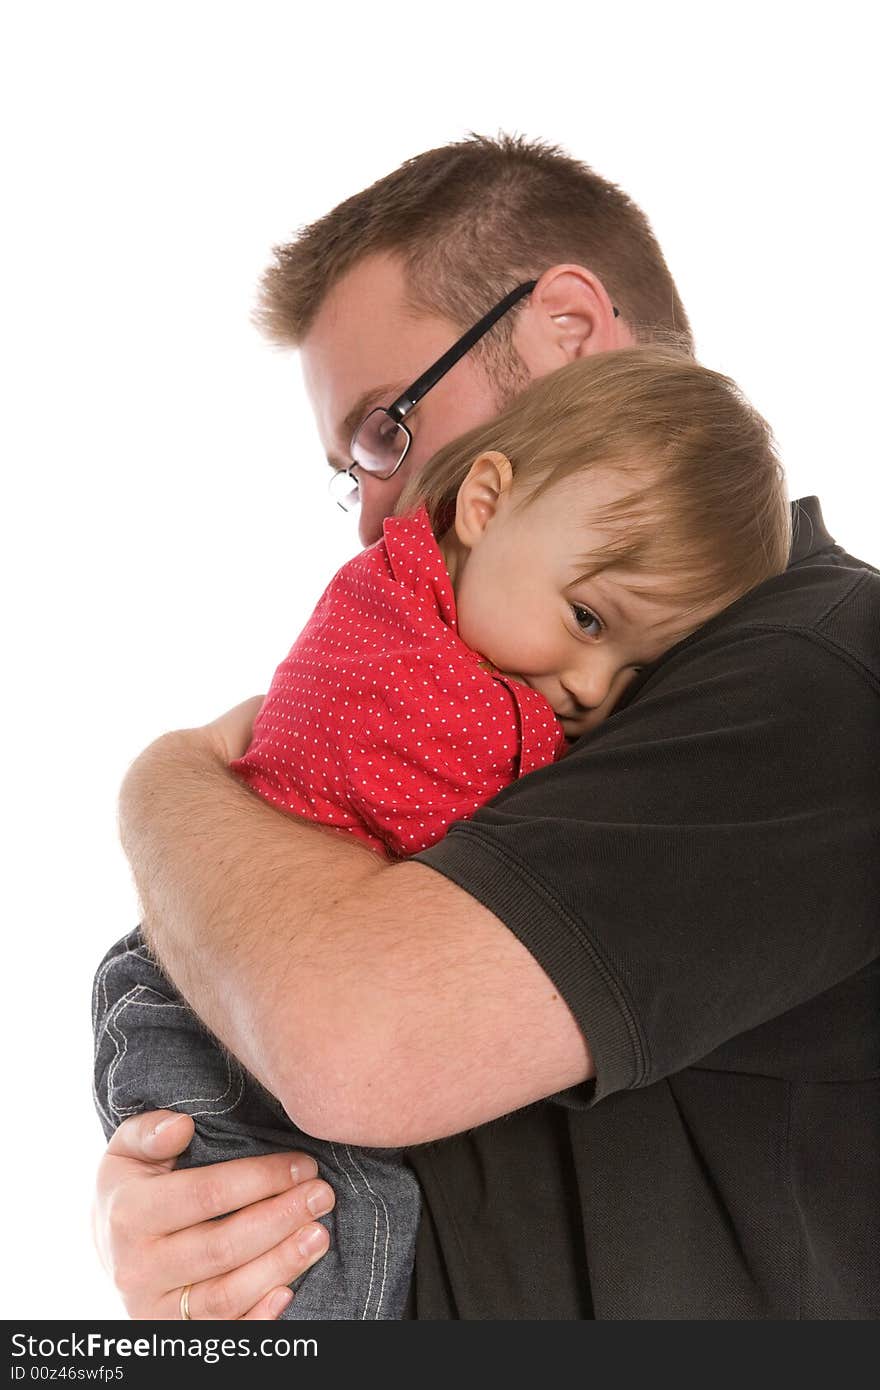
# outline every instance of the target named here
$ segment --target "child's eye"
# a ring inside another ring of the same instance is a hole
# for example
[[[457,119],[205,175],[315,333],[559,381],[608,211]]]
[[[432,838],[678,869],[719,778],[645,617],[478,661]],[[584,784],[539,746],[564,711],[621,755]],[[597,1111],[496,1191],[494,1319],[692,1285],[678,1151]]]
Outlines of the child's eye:
[[[572,604],[571,608],[578,626],[583,633],[590,636],[599,636],[603,628],[602,621],[590,610],[581,604]]]

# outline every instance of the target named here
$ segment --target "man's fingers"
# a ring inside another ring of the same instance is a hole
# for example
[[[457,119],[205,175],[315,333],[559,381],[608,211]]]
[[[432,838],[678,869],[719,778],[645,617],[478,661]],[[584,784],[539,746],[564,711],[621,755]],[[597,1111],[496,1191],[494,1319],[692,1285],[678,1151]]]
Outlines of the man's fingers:
[[[132,1116],[119,1126],[108,1143],[107,1154],[117,1157],[132,1159],[153,1164],[159,1164],[168,1169],[173,1168],[173,1161],[188,1147],[194,1132],[194,1121],[187,1115],[165,1110],[159,1110]]]
[[[311,1223],[246,1265],[221,1277],[194,1283],[189,1295],[188,1305],[192,1320],[255,1320],[278,1317],[286,1304],[282,1300],[279,1286],[292,1283],[322,1257],[329,1245],[329,1235],[320,1223]],[[179,1315],[179,1290],[175,1295]],[[267,1286],[271,1292],[262,1295]]]
[[[311,1179],[263,1201],[250,1205],[231,1215],[178,1231],[154,1247],[153,1277],[167,1288],[181,1287],[186,1282],[198,1283],[217,1278],[240,1269],[270,1252],[289,1237],[296,1238],[302,1228],[313,1226],[316,1218],[332,1209],[334,1198],[333,1190],[319,1179]],[[262,1290],[258,1289],[241,1306],[239,1314],[254,1303]],[[277,1277],[269,1277],[261,1284],[263,1290],[282,1281]],[[311,1253],[310,1247],[299,1253],[306,1255]]]
[[[166,1235],[185,1232],[203,1222],[222,1217],[290,1190],[295,1182],[291,1165],[296,1164],[296,1182],[313,1178],[317,1171],[315,1161],[306,1155],[292,1152],[231,1160],[199,1168],[178,1170],[168,1174],[161,1183],[141,1185],[138,1191],[139,1220],[143,1231],[152,1235]]]
[[[282,1312],[279,1287],[299,1277],[327,1249],[328,1235],[314,1220],[333,1208],[333,1190],[316,1179],[316,1160],[298,1151],[235,1160],[191,1170],[172,1170],[177,1155],[191,1136],[191,1121],[157,1111],[120,1126],[100,1167],[97,1228],[103,1261],[113,1277],[131,1316],[180,1318],[179,1297],[187,1282],[193,1286],[190,1306],[192,1318],[275,1318]],[[142,1158],[157,1141],[169,1158]]]
[[[292,1291],[287,1288],[274,1290],[263,1298],[257,1305],[242,1316],[241,1320],[277,1320],[289,1304],[292,1298]]]
[[[244,755],[251,741],[253,725],[265,698],[261,695],[246,700],[205,726],[204,733],[210,738],[216,752],[224,764]]]

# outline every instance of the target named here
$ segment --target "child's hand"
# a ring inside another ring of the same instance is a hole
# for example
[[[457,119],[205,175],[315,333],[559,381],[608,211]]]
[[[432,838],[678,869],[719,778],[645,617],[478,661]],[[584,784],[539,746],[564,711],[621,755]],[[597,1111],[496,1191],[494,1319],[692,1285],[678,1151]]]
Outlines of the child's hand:
[[[264,701],[265,696],[256,696],[244,701],[204,727],[205,734],[209,736],[219,759],[226,765],[244,755],[251,741],[254,721]]]

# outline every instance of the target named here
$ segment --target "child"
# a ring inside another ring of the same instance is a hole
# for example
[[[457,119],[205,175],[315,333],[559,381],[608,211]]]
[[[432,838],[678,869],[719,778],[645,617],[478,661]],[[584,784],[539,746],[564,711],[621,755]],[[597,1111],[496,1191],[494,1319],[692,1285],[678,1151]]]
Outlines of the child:
[[[568,740],[593,729],[637,683],[648,691],[652,667],[672,646],[787,563],[790,536],[784,487],[768,428],[729,381],[666,349],[640,348],[580,360],[532,385],[501,416],[447,446],[410,483],[381,540],[340,569],[272,682],[245,755],[231,766],[254,790],[284,809],[355,836],[379,852],[405,857],[437,841],[453,821],[470,816],[506,784],[565,755]],[[182,1109],[196,1118],[196,1133],[185,1160],[195,1165],[272,1149],[311,1151],[336,1193],[329,1252],[300,1282],[285,1319],[392,1319],[401,1316],[410,1276],[419,1203],[416,1181],[398,1153],[309,1139],[292,1127],[282,1108],[213,1041],[151,960],[135,932],[106,956],[95,982],[96,1100],[108,1136],[125,1116],[150,1108]]]

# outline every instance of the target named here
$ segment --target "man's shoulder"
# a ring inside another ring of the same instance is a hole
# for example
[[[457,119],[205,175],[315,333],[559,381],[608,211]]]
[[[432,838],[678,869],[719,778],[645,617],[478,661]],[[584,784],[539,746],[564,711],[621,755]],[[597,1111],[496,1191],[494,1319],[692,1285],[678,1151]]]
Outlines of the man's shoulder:
[[[719,639],[720,643],[765,641],[775,635],[778,649],[793,650],[805,641],[826,652],[830,660],[838,659],[861,669],[873,683],[880,681],[880,574],[875,568],[856,559],[835,545],[789,566],[785,572],[759,586],[710,623],[699,634],[707,640]]]
[[[619,709],[685,730],[696,716],[694,706],[707,702],[702,718],[712,719],[714,710],[745,725],[752,717],[757,726],[792,732],[809,724],[820,739],[829,719],[844,715],[864,732],[877,717],[876,703],[880,692],[880,573],[857,560],[832,543],[793,564],[783,573],[757,587],[668,652],[630,687]]]

